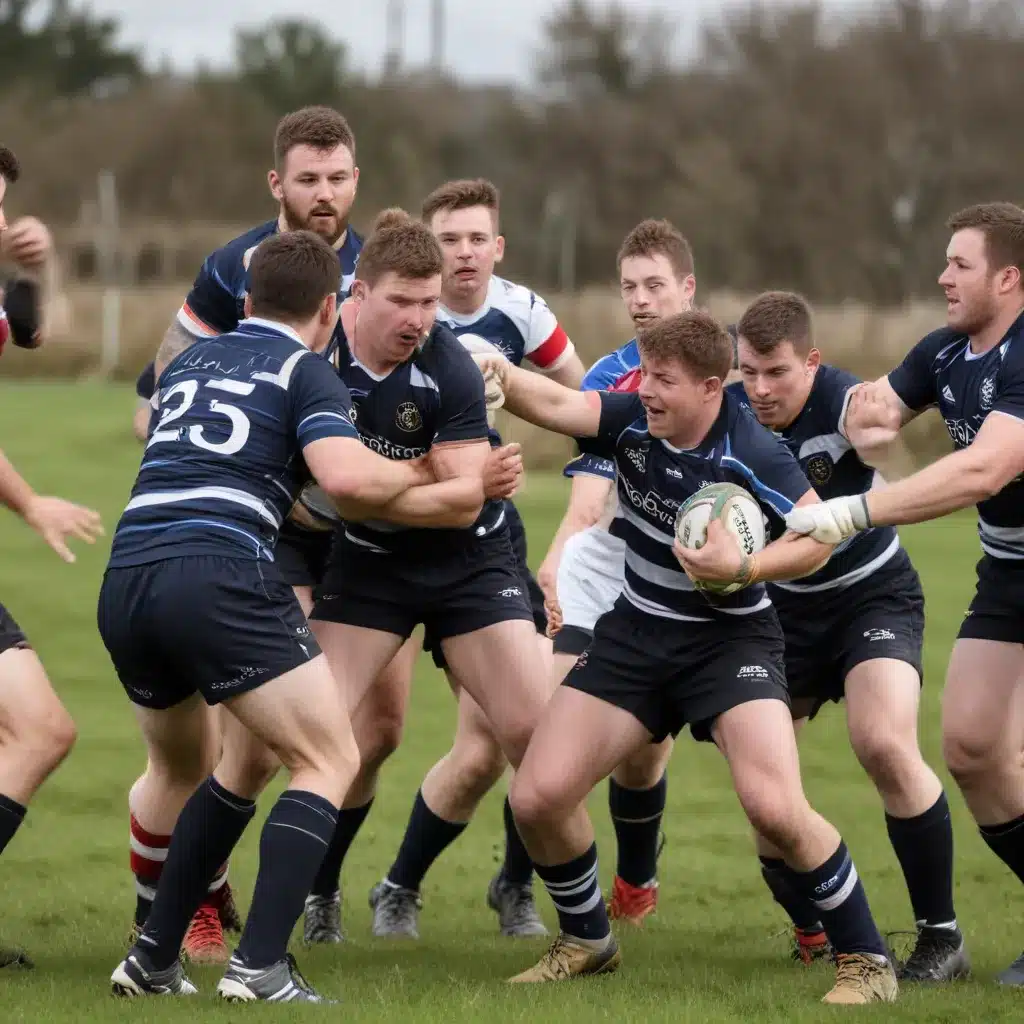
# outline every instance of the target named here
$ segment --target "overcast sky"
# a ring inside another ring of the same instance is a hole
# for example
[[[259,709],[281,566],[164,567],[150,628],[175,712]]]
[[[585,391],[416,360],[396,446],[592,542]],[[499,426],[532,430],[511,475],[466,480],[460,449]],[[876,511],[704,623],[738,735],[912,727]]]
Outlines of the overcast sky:
[[[333,35],[347,42],[354,64],[370,72],[380,70],[386,37],[386,0],[275,0],[91,0],[90,7],[98,13],[117,15],[122,25],[121,41],[142,48],[148,65],[155,66],[165,57],[179,70],[189,71],[202,61],[219,68],[231,64],[233,33],[238,25],[256,26],[276,17],[301,16],[321,21]],[[532,55],[539,42],[543,18],[556,6],[554,0],[446,0],[447,14],[446,63],[463,78],[478,81],[526,81],[531,77]],[[678,24],[677,49],[683,54],[693,47],[700,21],[735,0],[626,0],[631,7],[670,14]],[[429,52],[429,13],[432,0],[405,0],[405,53],[407,65],[423,64]],[[851,7],[870,0],[831,0],[830,6]],[[784,0],[766,0],[767,6],[776,6]]]

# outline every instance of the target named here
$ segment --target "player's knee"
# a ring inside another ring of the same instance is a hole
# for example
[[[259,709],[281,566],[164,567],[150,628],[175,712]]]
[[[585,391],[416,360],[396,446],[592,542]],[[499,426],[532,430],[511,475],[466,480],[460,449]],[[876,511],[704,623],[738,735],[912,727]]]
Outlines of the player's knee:
[[[890,731],[879,730],[851,737],[852,745],[860,763],[879,789],[888,792],[898,791],[906,781],[917,777],[917,773],[912,770],[922,758],[913,737],[902,737]]]
[[[615,768],[612,777],[619,786],[634,790],[646,790],[656,786],[664,774],[666,757],[661,745],[650,744],[628,757]]]
[[[499,744],[493,738],[478,736],[467,742],[458,742],[449,756],[454,763],[455,772],[460,788],[464,789],[468,796],[482,796],[494,786],[503,773],[508,763]]]
[[[765,784],[740,793],[740,801],[751,825],[758,834],[781,851],[789,851],[801,840],[800,827],[806,802],[803,798],[795,799],[779,785],[769,784],[767,780]]]
[[[51,705],[25,715],[17,730],[23,757],[44,773],[52,772],[67,756],[73,747],[77,737],[76,727],[70,715],[59,702],[55,701]]]
[[[962,786],[984,778],[997,769],[1000,762],[999,750],[982,734],[966,729],[944,723],[942,746],[945,764],[957,783]]]
[[[402,737],[404,725],[404,716],[396,712],[389,712],[375,717],[372,722],[356,727],[356,738],[362,771],[377,770],[399,747]]]
[[[571,802],[555,778],[542,779],[516,773],[509,791],[509,800],[515,820],[521,828],[532,829],[543,828],[546,823],[559,819],[563,819],[572,811]]]

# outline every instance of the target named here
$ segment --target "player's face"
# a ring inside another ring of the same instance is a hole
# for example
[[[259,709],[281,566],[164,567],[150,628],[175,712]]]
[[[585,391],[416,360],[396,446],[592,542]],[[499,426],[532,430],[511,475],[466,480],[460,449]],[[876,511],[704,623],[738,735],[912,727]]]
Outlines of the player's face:
[[[937,281],[944,290],[947,303],[947,322],[949,327],[969,335],[980,332],[995,319],[999,311],[1001,273],[992,271],[988,264],[984,234],[979,229],[969,228],[954,233],[947,248],[947,266]]]
[[[631,256],[622,260],[620,270],[620,291],[628,313],[638,331],[664,317],[673,316],[690,309],[695,287],[695,280],[692,274],[681,278],[677,276],[667,256],[662,253],[648,256]]]
[[[819,350],[812,349],[805,359],[800,356],[789,341],[781,342],[771,353],[762,355],[741,335],[738,342],[740,375],[753,412],[762,424],[773,429],[781,429],[793,422],[803,409],[809,395],[820,360]]]
[[[670,439],[691,434],[694,424],[702,419],[705,405],[721,393],[722,382],[716,378],[700,378],[695,375],[677,359],[653,359],[641,356],[641,379],[638,393],[647,414],[649,432],[655,437]]]
[[[319,150],[307,145],[300,145],[289,150],[280,173],[272,169],[268,176],[271,192],[280,204],[285,222],[290,230],[311,229],[333,245],[345,232],[356,193],[358,174],[352,154],[346,146],[340,145],[332,150]]]
[[[504,239],[497,232],[497,227],[492,212],[482,205],[458,210],[440,211],[433,216],[430,226],[442,248],[444,262],[442,287],[444,296],[457,302],[480,295],[488,285],[496,264],[503,257]]]
[[[357,338],[370,344],[382,362],[403,363],[423,341],[433,326],[441,291],[441,275],[423,279],[404,278],[393,272],[388,272],[371,287],[358,279],[354,282],[352,294],[360,303],[356,328]]]

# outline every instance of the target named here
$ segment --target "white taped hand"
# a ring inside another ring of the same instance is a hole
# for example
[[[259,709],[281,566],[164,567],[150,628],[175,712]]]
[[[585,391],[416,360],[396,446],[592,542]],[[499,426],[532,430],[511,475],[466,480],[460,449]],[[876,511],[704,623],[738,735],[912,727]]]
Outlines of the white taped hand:
[[[821,543],[835,545],[840,543],[858,532],[870,528],[871,523],[864,494],[833,498],[823,502],[795,507],[785,518],[787,528],[795,533],[811,537]]]

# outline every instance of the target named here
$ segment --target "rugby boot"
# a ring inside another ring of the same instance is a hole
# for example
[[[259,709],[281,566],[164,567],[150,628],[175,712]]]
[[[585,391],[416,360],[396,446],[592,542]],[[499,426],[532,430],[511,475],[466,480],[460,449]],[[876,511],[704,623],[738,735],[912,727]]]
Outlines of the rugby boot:
[[[645,918],[656,911],[658,896],[658,882],[654,881],[644,886],[633,886],[616,875],[613,881],[612,892],[607,905],[607,912],[610,920],[621,920],[637,926],[641,925]]]
[[[341,927],[341,895],[340,890],[329,896],[311,894],[306,898],[304,910],[304,942],[308,945],[341,943],[344,939]]]
[[[240,933],[243,928],[243,923],[234,898],[233,891],[229,882],[225,881],[222,887],[210,895],[211,900],[217,906],[222,928],[225,932],[234,933]]]
[[[218,905],[208,896],[198,909],[190,922],[182,943],[181,954],[184,960],[197,964],[223,964],[228,962],[231,954],[225,942]]]
[[[335,1004],[335,1000],[329,1000],[318,994],[302,975],[293,956],[288,953],[285,958],[268,967],[255,969],[247,967],[236,955],[231,958],[227,969],[217,988],[218,996],[230,1002],[297,1002],[327,1004]]]
[[[147,955],[134,947],[111,975],[111,986],[113,995],[131,998],[156,995],[195,995],[197,990],[194,984],[185,976],[181,963],[177,960],[168,968],[161,970],[154,969]]]
[[[508,882],[500,872],[490,881],[487,894],[487,905],[498,914],[500,931],[503,936],[514,937],[527,937],[546,936],[548,931],[538,913],[531,884],[516,884]]]
[[[1024,986],[1024,952],[1006,968],[995,977],[998,984],[1006,986],[1019,987]]]
[[[837,1005],[860,1005],[876,1002],[895,1002],[898,992],[898,983],[892,964],[888,959],[861,953],[836,953],[837,968],[835,985],[822,999],[823,1003]]]
[[[369,903],[374,912],[372,934],[378,937],[407,938],[418,939],[418,915],[422,905],[422,899],[419,892],[395,885],[383,879],[370,892]]]
[[[794,927],[793,936],[794,947],[791,954],[792,959],[808,966],[816,961],[828,958],[832,955],[832,948],[824,930],[819,928],[811,930]]]
[[[614,936],[610,934],[607,946],[599,951],[580,945],[571,938],[560,933],[538,962],[531,968],[509,979],[509,983],[535,983],[559,981],[577,977],[612,973],[618,969],[621,963],[621,955]]]
[[[915,948],[907,959],[898,969],[898,980],[912,982],[945,982],[969,976],[971,968],[962,933],[957,929],[932,928],[919,926]]]

